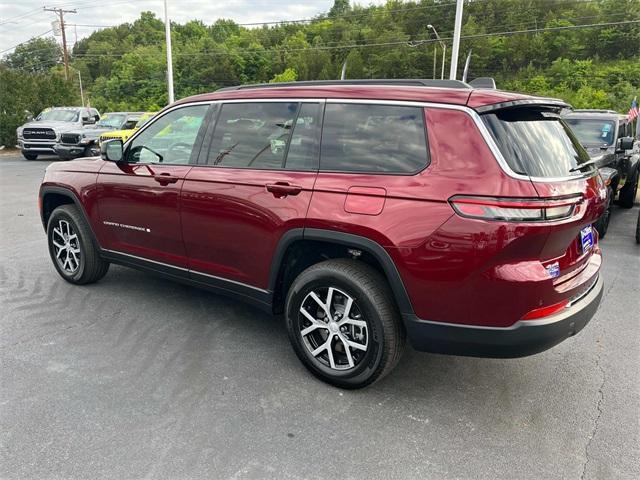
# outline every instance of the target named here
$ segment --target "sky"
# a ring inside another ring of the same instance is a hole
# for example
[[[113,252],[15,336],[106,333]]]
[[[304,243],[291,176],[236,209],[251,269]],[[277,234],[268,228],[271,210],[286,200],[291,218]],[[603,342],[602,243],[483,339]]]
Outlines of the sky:
[[[159,18],[164,18],[164,0],[137,0],[133,1],[115,0],[32,0],[10,1],[2,0],[0,4],[0,52],[4,51],[52,29],[51,22],[57,19],[53,12],[44,11],[43,7],[59,7],[69,10],[76,9],[77,13],[64,15],[67,26],[67,41],[71,46],[76,39],[85,37],[102,26],[111,26],[134,21],[142,11],[153,11]],[[206,24],[211,24],[221,18],[231,19],[239,23],[267,22],[281,20],[292,20],[308,18],[328,11],[333,4],[333,0],[203,0],[169,0],[169,12],[171,20],[181,23],[194,19],[201,20]],[[352,0],[352,4],[356,3],[361,5],[384,4],[387,0]],[[45,33],[43,37],[51,37],[53,33]],[[6,55],[10,50],[0,55]]]

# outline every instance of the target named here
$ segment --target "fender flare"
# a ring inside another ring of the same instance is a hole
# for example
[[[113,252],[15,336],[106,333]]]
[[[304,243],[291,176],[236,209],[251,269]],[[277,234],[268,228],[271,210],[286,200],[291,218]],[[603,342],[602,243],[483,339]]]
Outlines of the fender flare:
[[[282,236],[275,250],[270,269],[268,291],[275,291],[277,279],[284,256],[289,246],[297,240],[312,240],[333,243],[365,251],[374,257],[382,266],[401,314],[413,314],[413,308],[403,282],[395,264],[386,250],[378,243],[368,238],[352,234],[330,230],[311,228],[297,228],[288,231]]]
[[[84,219],[91,233],[92,239],[98,250],[102,252],[102,249],[98,241],[88,216],[82,203],[74,191],[69,188],[54,186],[42,186],[39,192],[40,200],[42,203],[42,207],[40,211],[41,220],[46,233],[48,227],[46,219],[45,221],[44,198],[49,193],[53,193],[65,196],[72,200],[73,204],[77,207]]]

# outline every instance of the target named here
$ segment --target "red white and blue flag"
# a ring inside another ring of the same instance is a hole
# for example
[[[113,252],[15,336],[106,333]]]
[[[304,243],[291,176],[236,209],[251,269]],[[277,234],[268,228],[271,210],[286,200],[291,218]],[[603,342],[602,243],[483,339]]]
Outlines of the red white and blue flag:
[[[640,113],[637,100],[637,95],[633,100],[629,111],[628,114],[629,119],[632,121],[638,117]]]

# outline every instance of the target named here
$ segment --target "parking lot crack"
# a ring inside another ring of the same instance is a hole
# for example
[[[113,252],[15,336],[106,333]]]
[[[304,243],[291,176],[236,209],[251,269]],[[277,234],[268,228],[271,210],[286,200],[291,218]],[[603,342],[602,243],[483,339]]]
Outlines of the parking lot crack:
[[[606,373],[600,362],[601,360],[601,354],[599,351],[596,361],[596,365],[601,374],[602,380],[598,392],[596,407],[597,413],[593,423],[593,425],[586,444],[584,454],[584,462],[582,468],[581,480],[586,480],[588,465],[590,461],[590,447],[597,433],[600,424],[600,420],[603,413],[604,394],[603,392],[606,381]]]

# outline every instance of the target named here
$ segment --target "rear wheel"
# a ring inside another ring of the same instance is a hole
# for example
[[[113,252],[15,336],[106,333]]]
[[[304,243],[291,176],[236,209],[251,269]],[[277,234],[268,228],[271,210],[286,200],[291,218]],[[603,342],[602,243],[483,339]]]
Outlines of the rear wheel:
[[[637,193],[640,173],[640,171],[637,167],[635,173],[628,179],[624,186],[621,190],[619,194],[619,203],[621,207],[626,208],[632,208],[634,204]]]
[[[22,155],[23,155],[25,159],[30,160],[36,160],[38,156],[38,154],[30,152],[22,151]]]
[[[323,381],[339,387],[351,389],[364,387],[375,382],[391,371],[400,358],[405,342],[405,332],[388,284],[379,272],[364,263],[345,259],[336,259],[319,263],[302,272],[295,280],[287,295],[286,312],[287,331],[295,352],[306,368]]]
[[[86,284],[95,282],[102,278],[108,271],[109,263],[102,259],[92,237],[90,229],[77,207],[73,205],[63,205],[54,210],[48,222],[47,235],[50,256],[58,273],[67,281],[74,284]]]

